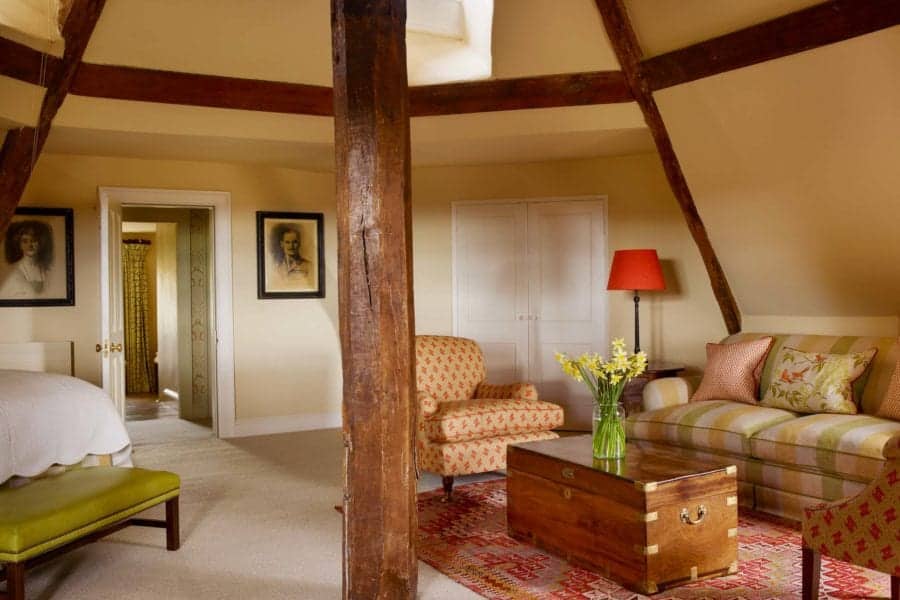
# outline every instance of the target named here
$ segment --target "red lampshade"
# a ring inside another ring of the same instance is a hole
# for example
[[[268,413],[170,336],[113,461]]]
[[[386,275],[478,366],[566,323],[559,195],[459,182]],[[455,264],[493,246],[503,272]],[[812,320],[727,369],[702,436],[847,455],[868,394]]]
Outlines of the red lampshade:
[[[631,249],[629,250],[617,250],[614,254],[607,287],[608,290],[665,290],[665,283],[657,253],[655,249]]]

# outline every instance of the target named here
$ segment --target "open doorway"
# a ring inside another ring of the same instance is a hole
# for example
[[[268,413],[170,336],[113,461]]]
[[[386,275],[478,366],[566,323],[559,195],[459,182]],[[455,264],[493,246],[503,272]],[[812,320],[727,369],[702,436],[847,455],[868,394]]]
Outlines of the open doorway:
[[[167,437],[188,431],[193,435],[211,435],[213,410],[210,380],[214,377],[210,355],[212,291],[215,287],[215,271],[211,259],[212,210],[208,208],[122,207],[122,277],[125,361],[125,419],[131,430],[139,429],[148,437]]]
[[[100,334],[97,346],[101,362],[103,388],[109,395],[124,421],[126,411],[124,333],[124,310],[122,267],[123,211],[130,209],[205,209],[211,221],[208,228],[209,243],[210,287],[208,347],[209,378],[208,383],[211,405],[212,430],[182,419],[156,419],[128,422],[134,444],[183,439],[185,431],[176,431],[176,435],[168,435],[158,427],[145,428],[148,435],[136,435],[135,428],[149,424],[172,423],[190,426],[189,436],[199,430],[203,436],[213,433],[219,437],[232,437],[235,430],[234,347],[232,292],[231,198],[229,192],[107,187],[97,188],[100,213]],[[173,217],[130,214],[133,220],[158,223],[175,222]]]

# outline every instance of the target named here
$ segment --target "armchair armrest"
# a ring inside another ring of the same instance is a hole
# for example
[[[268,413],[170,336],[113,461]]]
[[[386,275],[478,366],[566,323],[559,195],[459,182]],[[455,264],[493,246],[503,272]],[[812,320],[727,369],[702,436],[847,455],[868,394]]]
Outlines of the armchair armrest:
[[[648,411],[683,404],[688,402],[696,386],[696,378],[688,377],[668,377],[653,380],[647,383],[643,389],[643,396],[642,411]]]
[[[899,433],[892,436],[886,443],[883,450],[883,454],[886,461],[900,461],[900,433]]]
[[[499,399],[522,400],[538,400],[538,395],[535,385],[528,383],[517,383],[502,385],[495,385],[482,382],[477,388],[475,392],[475,397],[481,399]]]
[[[438,408],[438,401],[432,396],[426,392],[421,390],[417,390],[417,404],[418,402],[420,416],[425,417],[435,414]]]
[[[900,434],[896,434],[886,444],[884,450],[885,462],[880,473],[857,495],[837,501],[805,508],[802,526],[802,540],[805,547],[838,559],[891,574],[896,577],[900,575],[900,556],[897,552],[897,542],[900,538],[900,521],[895,514],[900,501]]]

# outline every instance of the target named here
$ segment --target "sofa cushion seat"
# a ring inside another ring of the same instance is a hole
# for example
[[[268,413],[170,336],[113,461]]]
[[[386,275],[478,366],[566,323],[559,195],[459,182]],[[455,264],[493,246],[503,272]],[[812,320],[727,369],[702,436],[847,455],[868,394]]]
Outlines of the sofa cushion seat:
[[[721,400],[709,400],[677,405],[631,415],[626,422],[626,436],[635,439],[664,442],[681,446],[731,452],[741,455],[750,455],[750,438],[758,432],[783,422],[797,419],[795,414],[785,410],[755,406],[744,403]]]
[[[883,467],[883,450],[886,442],[894,435],[900,433],[900,422],[864,415],[817,414],[802,417],[770,427],[756,434],[751,441],[751,452],[753,457],[768,462],[815,469],[861,481],[872,480]]]
[[[484,399],[472,399],[440,403],[437,412],[425,419],[425,433],[430,441],[440,443],[469,441],[492,437],[534,432],[548,431],[563,424],[563,409],[555,403],[534,400]]]

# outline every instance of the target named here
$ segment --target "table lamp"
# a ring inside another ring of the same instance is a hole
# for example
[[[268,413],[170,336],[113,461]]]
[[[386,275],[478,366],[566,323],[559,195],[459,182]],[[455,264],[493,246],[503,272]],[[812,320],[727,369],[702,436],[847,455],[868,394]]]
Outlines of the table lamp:
[[[608,281],[607,290],[634,290],[635,333],[635,353],[640,352],[639,305],[640,300],[639,291],[665,290],[665,283],[656,249],[629,249],[615,251]]]

